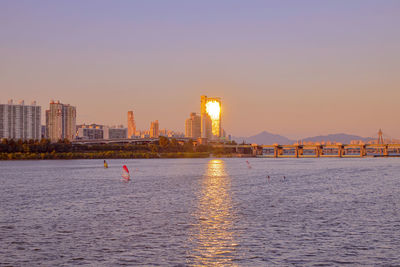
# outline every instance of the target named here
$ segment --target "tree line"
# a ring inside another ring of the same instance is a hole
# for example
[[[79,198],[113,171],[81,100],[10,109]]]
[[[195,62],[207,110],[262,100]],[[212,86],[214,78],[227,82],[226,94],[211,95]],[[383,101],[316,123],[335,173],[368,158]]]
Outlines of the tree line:
[[[186,142],[178,142],[175,138],[169,139],[161,136],[157,142],[145,144],[73,144],[67,139],[59,140],[56,142],[52,142],[48,139],[34,140],[24,140],[2,139],[0,145],[0,159],[9,159],[28,158],[37,159],[60,158],[131,158],[139,157],[141,158],[164,157],[198,157],[200,152],[202,157],[211,153],[219,155],[230,154],[235,152],[230,148],[216,147],[202,144],[194,145],[193,139]]]

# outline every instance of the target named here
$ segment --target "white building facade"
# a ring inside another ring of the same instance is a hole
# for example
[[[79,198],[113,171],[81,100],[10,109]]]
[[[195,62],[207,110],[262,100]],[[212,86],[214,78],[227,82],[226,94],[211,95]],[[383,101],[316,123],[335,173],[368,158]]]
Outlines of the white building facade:
[[[8,104],[0,104],[0,138],[15,139],[20,139],[24,140],[31,139],[41,139],[41,107],[36,105],[36,102],[34,102],[30,105],[25,105],[23,100],[18,103],[19,104],[14,104],[12,100],[8,100]]]
[[[46,110],[46,120],[47,136],[50,140],[54,142],[60,139],[66,139],[71,140],[75,139],[76,133],[76,107],[72,106],[68,104],[63,104],[58,101],[51,101],[49,110]]]

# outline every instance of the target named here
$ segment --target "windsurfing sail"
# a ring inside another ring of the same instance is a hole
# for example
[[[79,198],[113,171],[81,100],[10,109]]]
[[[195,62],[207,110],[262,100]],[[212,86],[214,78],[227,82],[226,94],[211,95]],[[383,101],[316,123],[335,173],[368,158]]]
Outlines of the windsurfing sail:
[[[248,160],[246,160],[247,166],[250,170],[251,166]]]
[[[128,169],[126,165],[123,165],[122,176],[122,178],[126,180],[127,181],[131,180],[130,179],[130,174]]]
[[[108,165],[105,159],[104,161],[104,168],[108,168]]]

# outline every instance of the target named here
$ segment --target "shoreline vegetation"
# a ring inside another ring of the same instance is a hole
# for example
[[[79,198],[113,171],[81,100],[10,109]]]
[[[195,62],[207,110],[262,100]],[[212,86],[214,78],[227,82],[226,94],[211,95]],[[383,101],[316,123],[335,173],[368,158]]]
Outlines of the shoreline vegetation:
[[[207,158],[211,156],[216,157],[234,157],[235,152],[228,148],[216,147],[208,145],[194,145],[192,140],[185,142],[179,142],[175,139],[169,139],[161,136],[158,142],[147,144],[98,144],[94,145],[88,144],[73,144],[66,139],[53,143],[49,139],[35,140],[14,140],[2,139],[0,145],[0,160],[38,160],[61,159],[141,159],[164,158]]]
[[[196,152],[190,153],[186,152],[166,153],[154,153],[150,152],[139,153],[119,151],[107,151],[103,152],[81,152],[53,153],[23,153],[19,152],[13,153],[0,153],[0,160],[40,160],[63,159],[143,159],[166,158],[206,158],[210,157],[210,153],[206,152]]]

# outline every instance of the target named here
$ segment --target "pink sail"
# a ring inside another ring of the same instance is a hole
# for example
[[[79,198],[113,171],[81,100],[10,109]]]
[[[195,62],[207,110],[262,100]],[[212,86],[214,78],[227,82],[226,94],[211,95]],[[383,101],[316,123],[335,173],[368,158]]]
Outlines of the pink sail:
[[[250,170],[251,166],[248,160],[246,160],[247,166]]]

